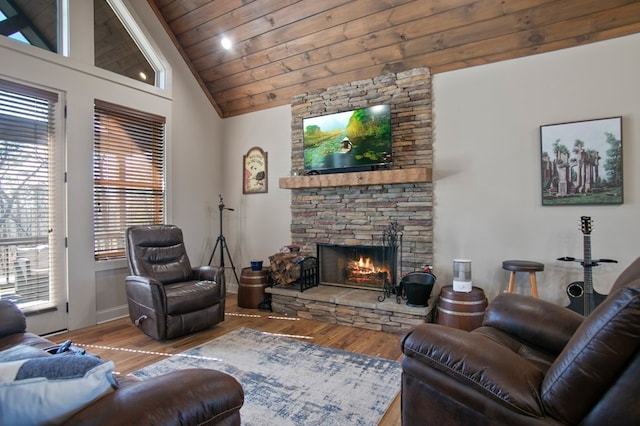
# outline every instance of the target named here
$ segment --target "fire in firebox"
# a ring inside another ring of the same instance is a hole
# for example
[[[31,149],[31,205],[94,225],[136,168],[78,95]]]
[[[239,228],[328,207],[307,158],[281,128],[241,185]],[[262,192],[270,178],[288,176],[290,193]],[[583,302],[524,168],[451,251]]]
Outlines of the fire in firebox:
[[[382,246],[348,245],[317,243],[317,251],[319,284],[340,286],[378,291],[382,291],[388,283],[396,282],[394,267],[396,260],[395,252],[390,247]]]
[[[383,285],[385,281],[389,277],[389,273],[388,269],[376,266],[370,258],[366,258],[360,257],[359,260],[350,262],[347,267],[347,272],[346,283],[352,285],[379,286]]]

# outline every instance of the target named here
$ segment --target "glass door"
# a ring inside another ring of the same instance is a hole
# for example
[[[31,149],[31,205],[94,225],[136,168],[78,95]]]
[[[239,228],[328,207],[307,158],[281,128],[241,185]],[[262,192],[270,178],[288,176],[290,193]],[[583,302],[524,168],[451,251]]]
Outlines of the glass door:
[[[0,298],[15,301],[27,316],[28,330],[41,335],[66,329],[67,320],[65,275],[64,218],[61,199],[64,187],[64,177],[59,158],[63,158],[63,139],[59,137],[61,124],[58,94],[6,81],[0,79]]]

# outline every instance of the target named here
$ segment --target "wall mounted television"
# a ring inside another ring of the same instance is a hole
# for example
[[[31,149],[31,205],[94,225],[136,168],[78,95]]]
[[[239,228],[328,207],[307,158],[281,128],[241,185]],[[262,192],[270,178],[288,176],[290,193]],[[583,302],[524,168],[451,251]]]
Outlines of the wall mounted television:
[[[303,119],[303,144],[304,166],[305,173],[330,173],[365,170],[372,170],[391,163],[392,159],[391,117],[389,104],[375,106]]]

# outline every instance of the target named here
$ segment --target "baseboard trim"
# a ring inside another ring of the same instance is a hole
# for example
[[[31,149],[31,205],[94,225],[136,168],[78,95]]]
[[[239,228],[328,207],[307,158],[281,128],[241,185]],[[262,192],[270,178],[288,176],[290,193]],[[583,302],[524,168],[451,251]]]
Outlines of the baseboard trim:
[[[113,320],[129,316],[128,308],[128,304],[119,306],[97,312],[96,316],[97,324],[108,322]]]

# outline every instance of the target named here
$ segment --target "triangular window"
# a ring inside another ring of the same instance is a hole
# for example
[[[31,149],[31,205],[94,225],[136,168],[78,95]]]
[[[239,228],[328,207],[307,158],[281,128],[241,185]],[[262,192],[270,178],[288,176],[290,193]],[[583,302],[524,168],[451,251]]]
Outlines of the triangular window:
[[[127,9],[120,0],[94,0],[94,44],[95,66],[155,86],[163,87],[164,68],[159,58],[153,50],[140,29]]]
[[[58,2],[55,0],[35,0],[31,1],[17,0],[0,0],[0,35],[2,35],[21,42],[32,45],[54,52],[58,53]]]

